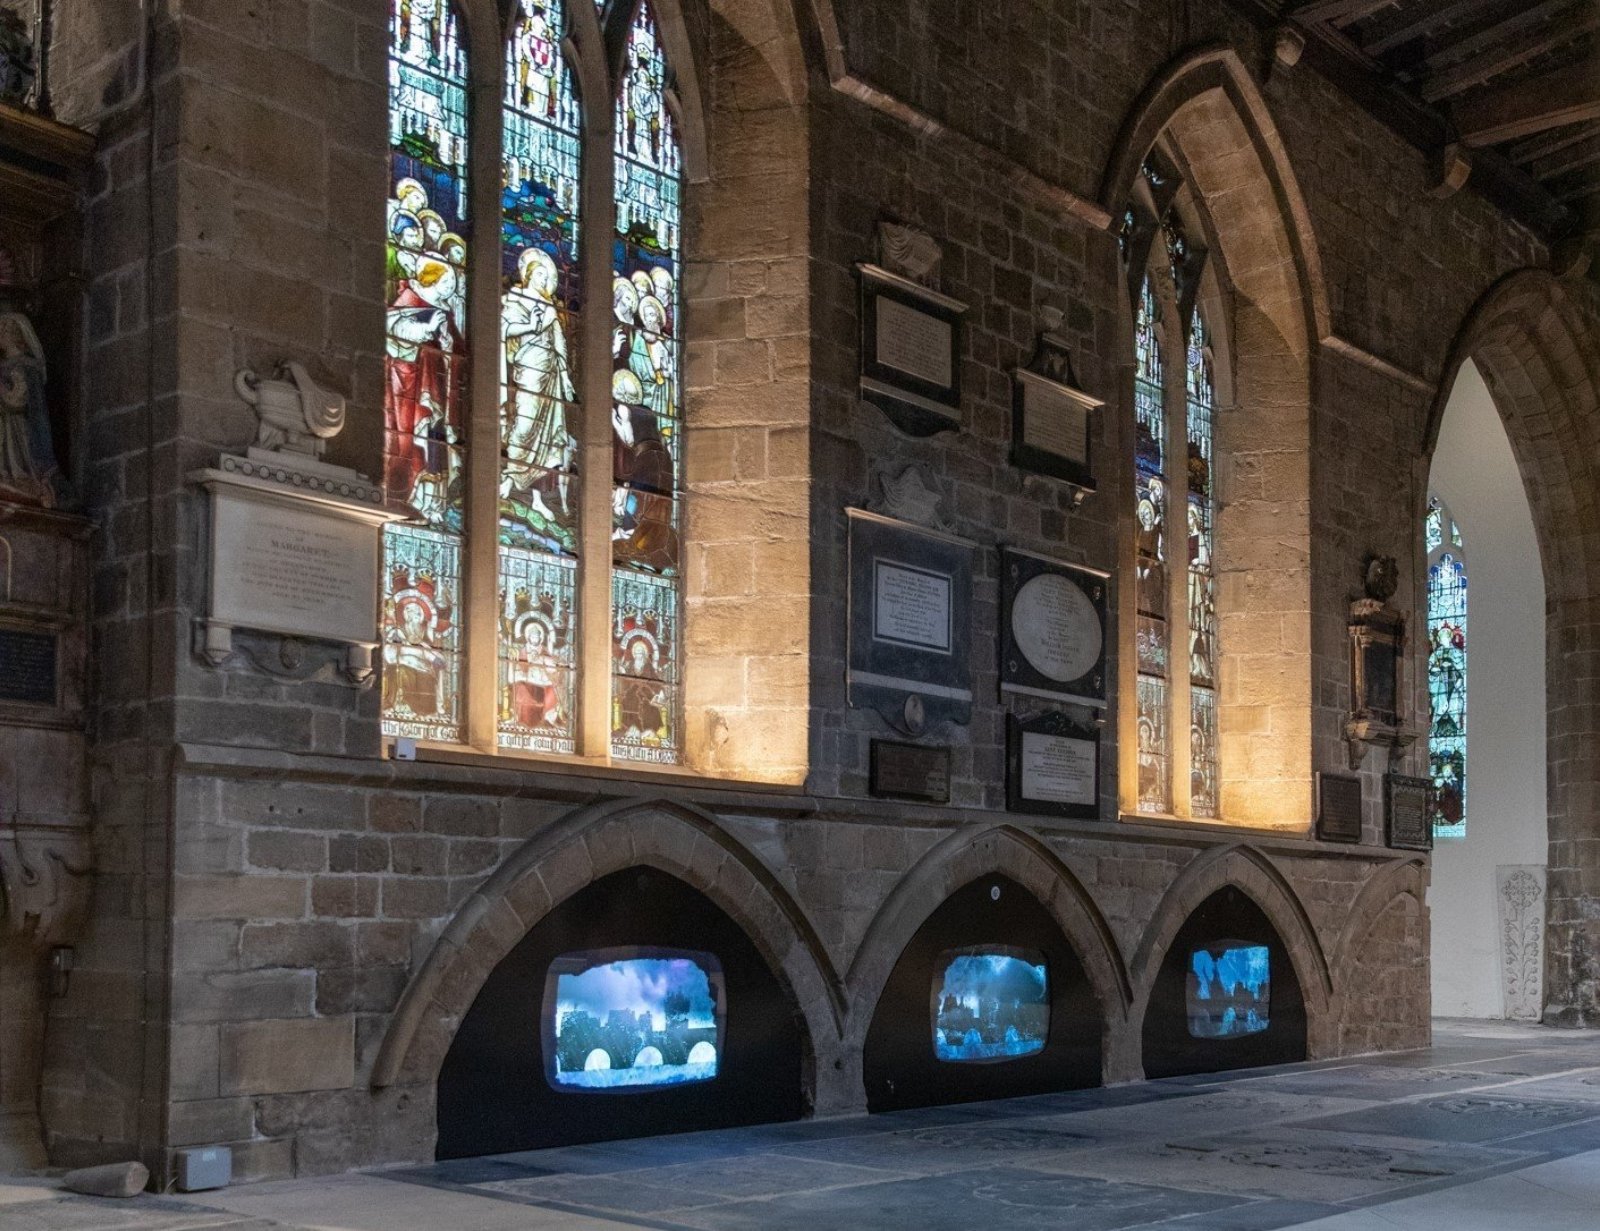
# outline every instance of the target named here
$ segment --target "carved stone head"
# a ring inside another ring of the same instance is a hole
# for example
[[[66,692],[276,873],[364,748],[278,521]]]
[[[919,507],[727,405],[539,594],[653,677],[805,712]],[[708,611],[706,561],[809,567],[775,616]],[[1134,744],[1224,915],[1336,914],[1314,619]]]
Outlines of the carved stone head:
[[[1398,567],[1395,557],[1370,554],[1363,560],[1363,585],[1366,596],[1386,604],[1398,590]]]

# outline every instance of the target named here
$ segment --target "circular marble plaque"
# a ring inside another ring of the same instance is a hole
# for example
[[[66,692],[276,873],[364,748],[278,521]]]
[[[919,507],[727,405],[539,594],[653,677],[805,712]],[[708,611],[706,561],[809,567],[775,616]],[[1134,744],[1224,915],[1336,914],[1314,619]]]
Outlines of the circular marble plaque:
[[[1059,684],[1078,680],[1092,670],[1100,658],[1104,635],[1095,606],[1079,587],[1060,575],[1047,573],[1030,578],[1018,591],[1012,605],[1011,621],[1013,641],[1032,668]]]

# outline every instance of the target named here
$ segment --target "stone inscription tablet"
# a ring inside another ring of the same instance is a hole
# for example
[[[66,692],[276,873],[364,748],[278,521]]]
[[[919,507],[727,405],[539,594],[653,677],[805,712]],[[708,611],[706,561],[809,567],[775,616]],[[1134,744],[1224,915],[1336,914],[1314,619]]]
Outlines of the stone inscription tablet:
[[[1317,837],[1323,840],[1353,843],[1360,842],[1362,836],[1363,808],[1361,779],[1357,776],[1319,773],[1317,777],[1318,787]]]
[[[874,639],[924,649],[948,653],[950,649],[951,580],[949,576],[877,560],[874,569]]]
[[[1431,784],[1430,779],[1391,774],[1385,775],[1386,824],[1386,841],[1391,848],[1421,850],[1431,849],[1433,844],[1428,805]]]
[[[1043,451],[1082,465],[1087,465],[1089,413],[1087,406],[1050,382],[1023,378],[1021,388],[1023,403],[1023,443],[1029,447]]]
[[[1020,764],[1020,793],[1024,799],[1061,804],[1095,805],[1097,801],[1096,765],[1097,745],[1091,741],[1024,731],[1021,735]]]
[[[950,323],[896,300],[880,295],[876,302],[876,358],[878,362],[935,386],[948,387],[952,382],[952,327]]]
[[[213,620],[282,634],[370,642],[375,632],[376,537],[369,527],[319,513],[314,507],[298,508],[279,503],[222,497],[216,504]]]
[[[874,739],[870,746],[870,768],[869,791],[873,796],[914,800],[936,803],[948,803],[950,795],[950,748],[943,746],[929,746]]]
[[[0,701],[54,706],[57,702],[57,638],[54,633],[12,629],[0,629]]]
[[[1101,655],[1104,640],[1099,617],[1090,599],[1079,586],[1057,573],[1042,573],[1029,579],[1018,590],[1012,605],[1012,633],[1018,649],[1035,669],[1053,681],[1065,683],[1077,680],[1094,667]]]

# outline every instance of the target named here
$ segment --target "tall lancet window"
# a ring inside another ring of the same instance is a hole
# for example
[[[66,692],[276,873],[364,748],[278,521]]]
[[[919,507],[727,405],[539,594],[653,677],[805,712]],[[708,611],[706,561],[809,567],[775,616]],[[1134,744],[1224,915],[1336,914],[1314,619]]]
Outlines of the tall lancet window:
[[[469,66],[481,89],[469,93],[468,40],[451,0],[390,0],[390,174],[386,233],[387,309],[384,481],[389,504],[407,520],[386,531],[383,606],[383,728],[392,737],[500,753],[662,764],[681,759],[683,444],[680,307],[682,159],[670,76],[654,12],[644,0],[630,14],[579,0],[505,0],[475,13],[480,22],[502,17],[500,52]],[[616,140],[610,158],[585,155],[586,124],[613,111]],[[498,100],[469,131],[469,97]],[[473,229],[469,200],[481,217],[498,208],[497,224]],[[610,82],[585,101],[579,81]],[[478,29],[475,48],[495,45]]]
[[[576,565],[579,548],[578,404],[576,362],[581,349],[583,292],[579,259],[579,205],[581,193],[581,124],[577,99],[562,43],[564,26],[561,6],[549,0],[517,0],[505,54],[501,145],[501,465],[498,489],[498,619],[497,743],[506,748],[562,753],[575,750],[577,626]]]
[[[1425,540],[1428,562],[1427,599],[1427,666],[1431,716],[1428,745],[1429,771],[1433,786],[1432,825],[1435,837],[1455,838],[1466,837],[1467,806],[1466,779],[1467,724],[1467,568],[1461,532],[1446,505],[1436,497],[1430,499],[1425,521]]]
[[[468,63],[454,7],[446,0],[426,6],[391,0],[389,63],[389,196],[387,208],[384,487],[389,501],[410,511],[412,524],[392,527],[385,533],[385,584],[382,613],[384,729],[389,734],[429,741],[458,742],[464,730],[460,622],[465,499],[462,451],[468,444],[467,249],[472,237],[469,215]]]
[[[1169,684],[1172,639],[1169,626],[1167,492],[1168,425],[1161,340],[1161,313],[1150,277],[1144,277],[1135,319],[1135,573],[1137,676],[1138,803],[1141,811],[1165,812],[1171,809],[1171,778]]]
[[[682,437],[678,324],[681,245],[681,155],[674,119],[666,100],[667,66],[649,0],[640,0],[629,26],[623,71],[615,97],[615,233],[613,241],[613,404],[612,755],[630,761],[672,762],[680,752],[680,674]]]
[[[1219,651],[1216,429],[1219,362],[1213,325],[1225,319],[1223,290],[1207,267],[1207,250],[1196,222],[1200,203],[1160,151],[1151,152],[1118,229],[1132,311],[1134,507],[1130,566],[1132,611],[1124,611],[1122,631],[1135,667],[1122,691],[1122,807],[1130,812],[1207,820],[1222,819],[1220,655]]]
[[[1186,350],[1188,582],[1188,668],[1190,683],[1190,813],[1195,817],[1215,818],[1218,808],[1218,778],[1216,694],[1218,675],[1216,625],[1216,576],[1214,562],[1213,418],[1215,399],[1210,348],[1203,317],[1197,308],[1190,321]]]

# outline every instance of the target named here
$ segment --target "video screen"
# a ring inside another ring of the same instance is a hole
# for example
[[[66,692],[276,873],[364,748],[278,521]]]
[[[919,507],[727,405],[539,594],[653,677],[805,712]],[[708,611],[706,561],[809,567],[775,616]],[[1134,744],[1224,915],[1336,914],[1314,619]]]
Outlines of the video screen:
[[[1257,1034],[1269,1027],[1270,989],[1269,949],[1265,946],[1225,940],[1192,951],[1187,982],[1188,1033],[1196,1039],[1221,1039]]]
[[[722,1046],[724,989],[721,966],[711,954],[678,950],[615,949],[569,953],[551,962],[544,1001],[547,1076],[554,1087],[576,1091],[612,1090],[702,1082],[716,1078]]]
[[[1044,1049],[1051,1021],[1046,963],[1043,954],[989,949],[951,951],[942,955],[935,966],[933,997],[935,1055],[939,1060],[953,1062],[1003,1061],[1032,1055]]]

